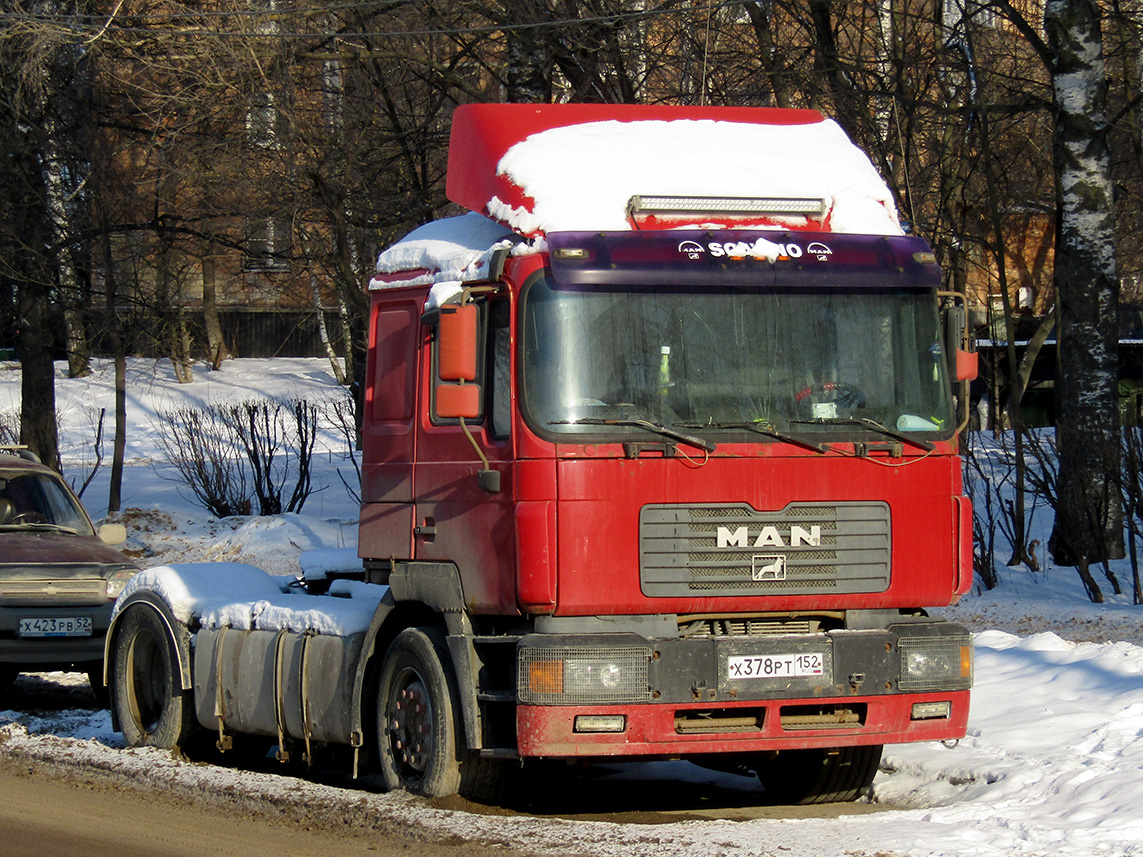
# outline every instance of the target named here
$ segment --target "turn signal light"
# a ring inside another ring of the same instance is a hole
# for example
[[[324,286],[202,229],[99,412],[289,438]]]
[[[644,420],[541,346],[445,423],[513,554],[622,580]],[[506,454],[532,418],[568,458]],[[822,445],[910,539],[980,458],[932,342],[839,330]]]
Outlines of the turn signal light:
[[[559,660],[533,660],[528,665],[528,687],[532,694],[563,694],[563,662]]]

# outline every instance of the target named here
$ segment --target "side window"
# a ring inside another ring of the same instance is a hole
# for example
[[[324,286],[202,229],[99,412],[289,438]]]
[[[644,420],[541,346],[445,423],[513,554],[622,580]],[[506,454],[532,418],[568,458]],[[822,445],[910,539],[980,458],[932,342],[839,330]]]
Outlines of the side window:
[[[498,439],[508,438],[511,432],[510,371],[511,360],[509,303],[505,298],[493,302],[490,307],[488,331],[487,364],[489,368],[486,396],[486,410],[490,418],[489,430],[492,436]]]
[[[374,335],[374,374],[372,388],[372,418],[377,421],[411,420],[413,411],[416,341],[420,328],[415,303],[403,307],[380,310],[376,313]]]

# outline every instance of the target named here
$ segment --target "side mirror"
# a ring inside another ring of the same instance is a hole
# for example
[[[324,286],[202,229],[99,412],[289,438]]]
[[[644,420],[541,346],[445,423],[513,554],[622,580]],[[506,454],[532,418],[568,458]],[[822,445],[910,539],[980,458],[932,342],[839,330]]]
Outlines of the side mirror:
[[[126,527],[122,524],[114,523],[106,523],[99,527],[98,534],[99,538],[108,545],[118,545],[124,543],[127,537]]]
[[[435,393],[435,411],[438,416],[445,419],[455,419],[459,418],[474,419],[480,417],[480,386],[476,384],[462,384],[445,383],[437,385]]]
[[[478,308],[473,304],[447,304],[440,307],[437,334],[437,374],[439,381],[436,385],[434,410],[438,417],[457,420],[483,465],[477,476],[478,486],[488,493],[498,493],[501,489],[500,473],[490,468],[487,458],[465,424],[464,419],[478,419],[481,414],[482,389],[476,382],[480,344]]]
[[[948,359],[950,373],[955,381],[961,382],[974,380],[978,374],[979,361],[977,352],[966,349],[967,339],[966,334],[968,325],[967,310],[963,304],[953,304],[943,309],[945,348]],[[942,295],[951,296],[958,300],[964,299],[959,293],[942,293]]]
[[[955,363],[954,376],[956,381],[970,381],[974,380],[978,377],[979,367],[979,354],[976,352],[970,352],[958,348],[955,352]]]
[[[477,308],[474,304],[441,306],[438,322],[438,362],[437,373],[440,380],[435,392],[435,412],[439,417],[448,419],[467,418],[474,419],[480,417],[481,390],[480,385],[473,383],[477,377],[478,321]]]
[[[438,375],[441,380],[455,382],[476,380],[478,328],[477,308],[473,303],[461,306],[449,305],[441,306],[438,324],[439,347],[438,352]]]

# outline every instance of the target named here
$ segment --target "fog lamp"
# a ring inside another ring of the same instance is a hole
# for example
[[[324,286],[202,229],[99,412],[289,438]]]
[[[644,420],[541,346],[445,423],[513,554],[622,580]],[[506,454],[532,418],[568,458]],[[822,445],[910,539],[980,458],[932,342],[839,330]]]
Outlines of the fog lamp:
[[[574,719],[573,731],[577,733],[620,733],[626,730],[626,720],[625,715],[577,715]]]
[[[933,702],[928,702],[916,703],[912,705],[911,720],[916,721],[920,720],[943,719],[948,719],[951,715],[951,702],[947,701],[937,701]]]

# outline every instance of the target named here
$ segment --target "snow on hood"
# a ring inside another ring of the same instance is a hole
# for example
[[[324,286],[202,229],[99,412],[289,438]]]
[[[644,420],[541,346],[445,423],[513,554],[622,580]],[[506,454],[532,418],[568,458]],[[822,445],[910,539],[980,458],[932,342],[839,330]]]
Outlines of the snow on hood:
[[[706,120],[650,120],[629,122],[607,121],[557,127],[533,135],[509,148],[497,168],[535,202],[530,211],[507,206],[495,198],[489,201],[489,213],[524,234],[590,230],[629,230],[625,205],[635,195],[823,198],[828,207],[832,232],[902,235],[892,195],[866,155],[854,145],[833,120],[793,125],[778,125]]]

